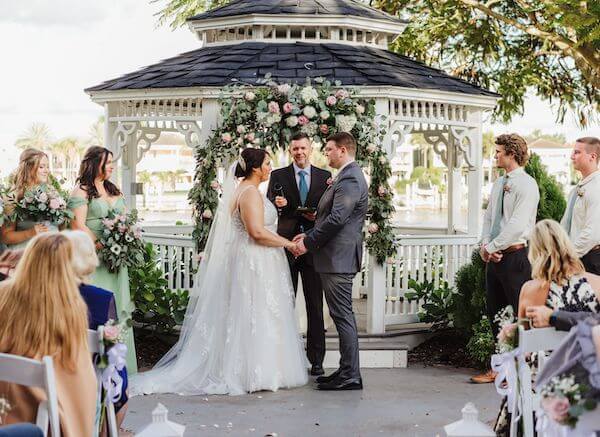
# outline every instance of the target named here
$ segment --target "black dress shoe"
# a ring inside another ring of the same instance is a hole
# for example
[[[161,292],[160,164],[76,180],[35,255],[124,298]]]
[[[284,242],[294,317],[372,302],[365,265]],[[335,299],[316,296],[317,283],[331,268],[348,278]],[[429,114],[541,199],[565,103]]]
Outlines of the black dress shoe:
[[[335,379],[329,382],[322,383],[317,386],[318,390],[331,391],[354,390],[363,390],[362,379],[360,378],[352,378],[343,380],[339,379]]]
[[[320,377],[316,378],[316,382],[320,384],[321,383],[331,382],[332,380],[337,378],[340,372],[339,368],[338,370],[327,376],[318,376]]]
[[[313,364],[310,373],[313,376],[317,376],[324,375],[324,373],[325,373],[323,368],[322,365],[318,364]]]

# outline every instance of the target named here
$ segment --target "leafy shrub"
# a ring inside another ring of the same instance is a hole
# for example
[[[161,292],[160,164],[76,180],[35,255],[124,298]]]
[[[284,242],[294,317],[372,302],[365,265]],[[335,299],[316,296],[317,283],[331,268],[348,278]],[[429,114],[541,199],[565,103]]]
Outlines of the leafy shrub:
[[[545,219],[552,219],[556,221],[560,221],[566,208],[566,200],[564,196],[560,185],[553,176],[549,175],[546,168],[542,163],[540,158],[537,154],[532,154],[525,168],[526,172],[535,179],[538,185],[540,194],[540,199],[537,214],[537,221]]]
[[[495,353],[495,341],[492,333],[491,326],[486,316],[483,316],[472,328],[472,335],[467,344],[466,348],[470,357],[482,367],[486,367],[489,366],[491,356]]]
[[[485,265],[479,254],[479,252],[476,248],[471,255],[471,263],[464,265],[457,271],[455,279],[457,292],[455,298],[456,303],[454,317],[454,325],[464,337],[469,338],[472,332],[472,328],[486,313]]]
[[[159,332],[172,332],[175,326],[182,325],[190,294],[185,290],[171,290],[168,286],[168,282],[164,276],[152,244],[147,244],[144,249],[144,262],[135,268],[129,269],[130,281],[130,291],[136,308],[133,314],[133,320]]]
[[[418,283],[413,279],[409,279],[409,288],[414,291],[406,293],[405,297],[409,300],[419,300],[423,302],[418,315],[421,322],[432,323],[432,329],[435,330],[447,327],[451,324],[453,317],[455,303],[454,298],[456,294],[453,289],[449,287],[446,281],[438,288],[434,288],[434,283],[426,280],[422,283]]]

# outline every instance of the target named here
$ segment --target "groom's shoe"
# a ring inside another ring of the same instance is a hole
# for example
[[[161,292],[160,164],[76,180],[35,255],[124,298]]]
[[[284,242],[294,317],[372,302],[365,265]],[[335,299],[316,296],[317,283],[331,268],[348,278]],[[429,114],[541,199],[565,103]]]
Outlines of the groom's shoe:
[[[338,369],[330,375],[326,376],[318,376],[320,377],[316,378],[316,382],[320,384],[322,383],[326,383],[330,382],[338,377],[340,370]]]
[[[318,364],[313,364],[312,367],[310,371],[310,375],[315,376],[325,375],[323,374],[325,373],[323,368],[322,365]]]
[[[355,390],[363,390],[362,378],[353,378],[342,380],[337,378],[329,382],[325,382],[318,385],[317,387],[319,390],[330,391]]]

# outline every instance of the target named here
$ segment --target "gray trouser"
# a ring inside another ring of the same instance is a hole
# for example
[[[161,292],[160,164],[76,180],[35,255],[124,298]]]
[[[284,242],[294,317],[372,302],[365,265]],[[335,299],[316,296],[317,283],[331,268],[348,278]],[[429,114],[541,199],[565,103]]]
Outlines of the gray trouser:
[[[329,307],[329,311],[338,332],[340,357],[339,377],[342,379],[360,378],[359,351],[357,328],[352,306],[352,285],[355,274],[320,273],[323,288],[326,300]]]

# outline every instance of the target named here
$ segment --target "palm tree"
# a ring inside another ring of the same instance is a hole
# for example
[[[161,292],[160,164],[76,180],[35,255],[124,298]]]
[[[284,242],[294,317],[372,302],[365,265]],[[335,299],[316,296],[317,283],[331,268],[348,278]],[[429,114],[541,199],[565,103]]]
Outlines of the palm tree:
[[[72,137],[68,137],[51,144],[49,150],[55,158],[57,162],[60,162],[60,167],[62,175],[71,185],[74,185],[85,146],[80,139]]]
[[[148,171],[144,170],[139,172],[138,172],[136,177],[137,181],[143,184],[143,200],[142,198],[143,203],[142,208],[146,208],[147,193],[148,187],[152,180],[151,174]]]
[[[105,117],[101,116],[89,127],[87,142],[89,146],[102,146],[104,143],[104,129]]]
[[[52,140],[52,135],[48,126],[43,123],[34,123],[15,141],[15,146],[21,149],[34,148],[41,150],[46,150]]]

